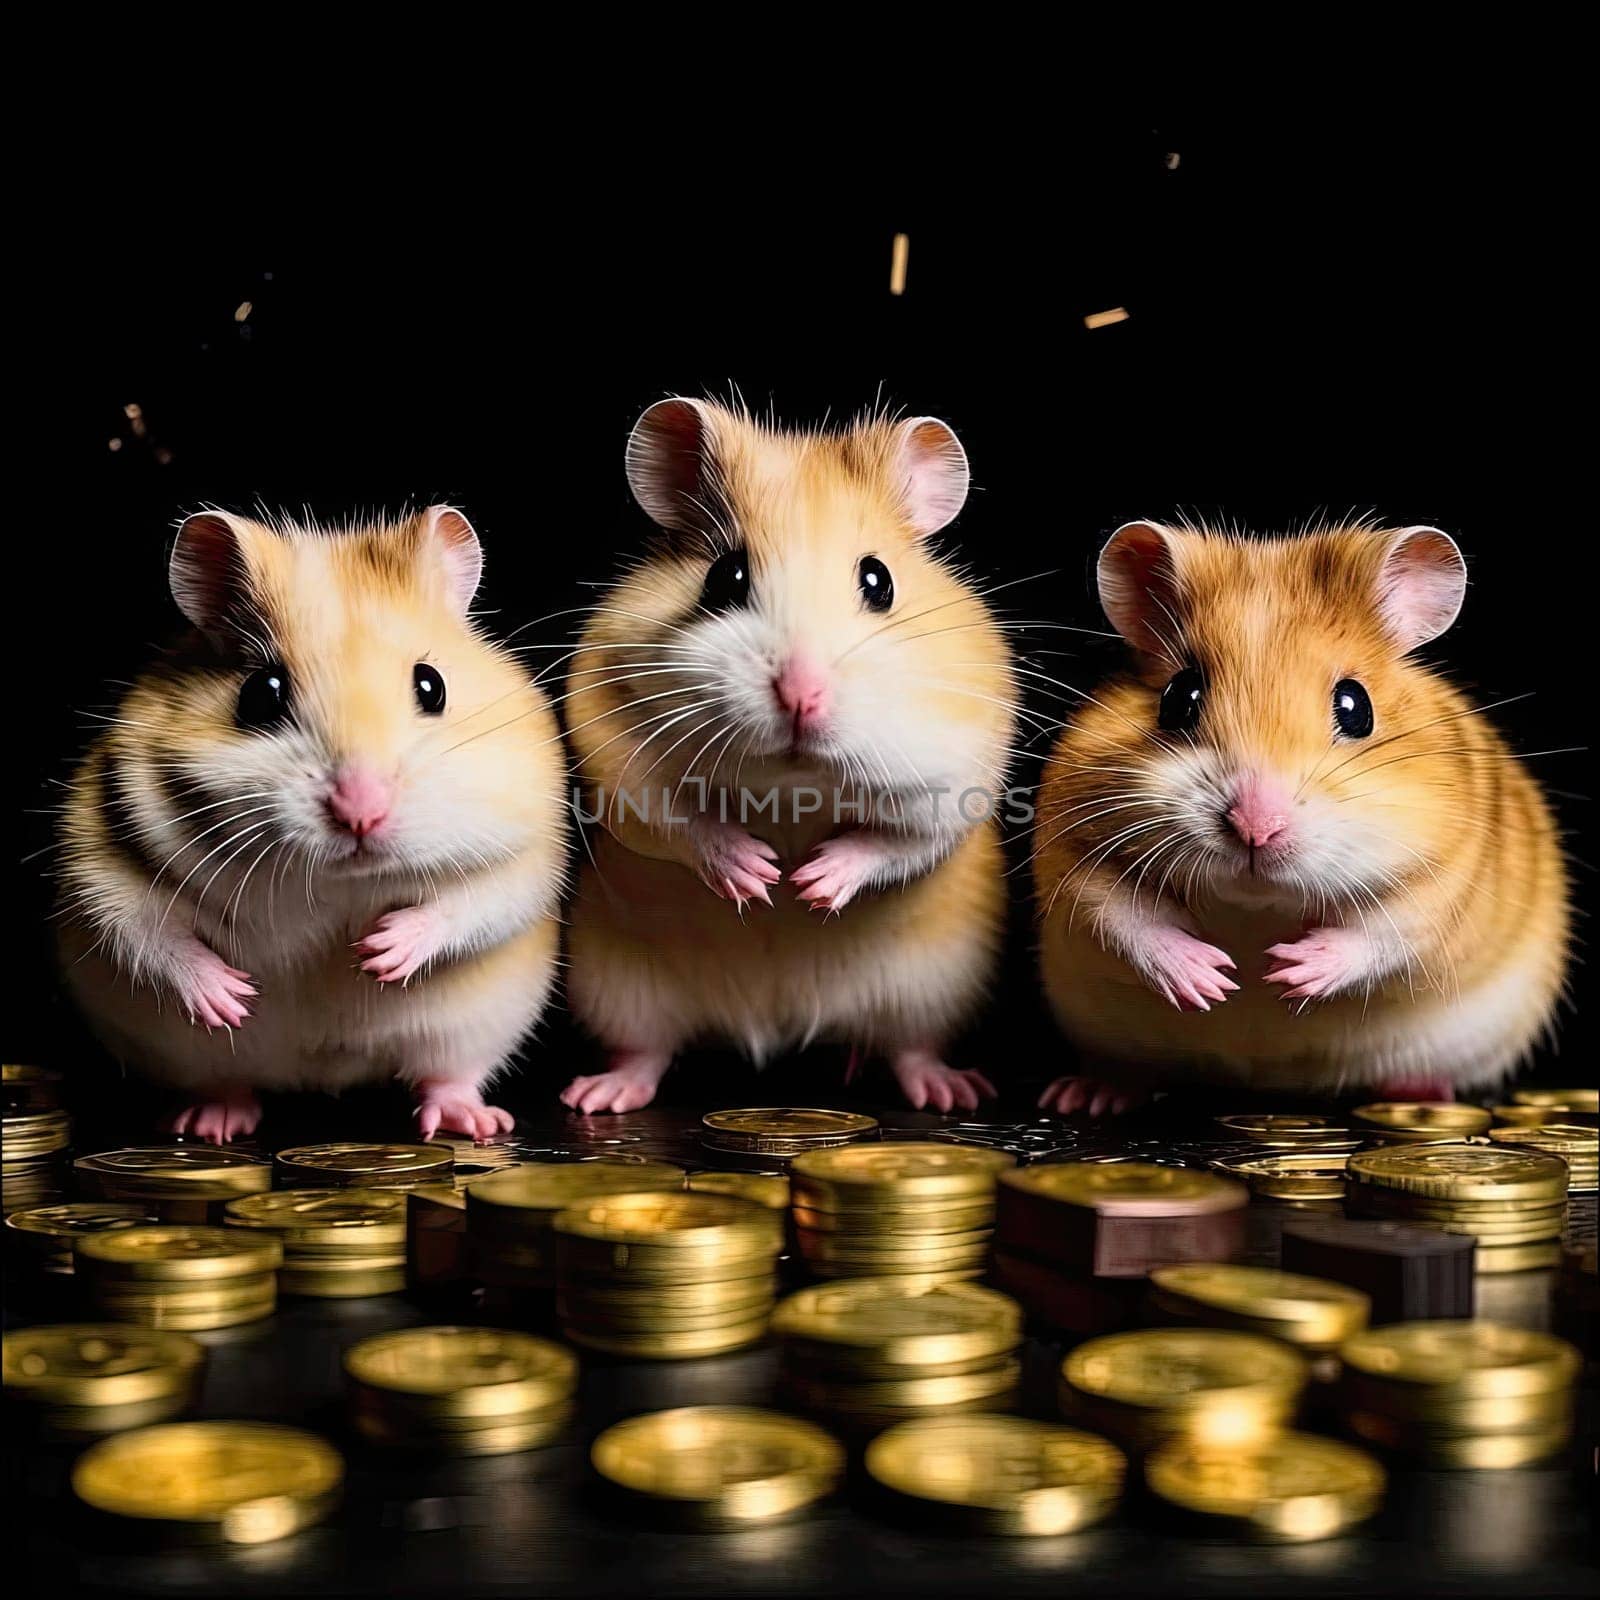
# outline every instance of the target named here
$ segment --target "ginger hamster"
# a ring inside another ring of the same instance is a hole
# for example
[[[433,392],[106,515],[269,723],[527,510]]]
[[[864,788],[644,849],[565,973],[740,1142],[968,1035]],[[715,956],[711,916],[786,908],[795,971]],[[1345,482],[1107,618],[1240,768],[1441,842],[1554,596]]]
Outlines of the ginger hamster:
[[[508,1112],[485,1105],[482,1092],[541,1014],[558,961],[557,908],[566,856],[564,772],[554,712],[509,653],[487,640],[468,614],[483,563],[477,536],[459,511],[437,506],[414,516],[337,531],[206,511],[183,522],[170,560],[171,591],[195,631],[136,681],[75,774],[60,830],[61,950],[67,982],[96,1030],[121,1059],[182,1090],[187,1100],[170,1129],[220,1142],[255,1130],[259,1088],[328,1089],[393,1074],[411,1087],[423,1136],[445,1129],[485,1139],[512,1126]]]
[[[784,432],[711,402],[672,398],[646,410],[628,441],[627,472],[636,498],[662,530],[661,542],[611,588],[586,625],[568,680],[569,721],[595,841],[571,913],[570,1005],[609,1051],[608,1071],[573,1081],[561,1099],[584,1113],[646,1105],[676,1053],[694,1041],[729,1041],[755,1060],[823,1038],[886,1057],[912,1105],[974,1107],[988,1080],[944,1065],[943,1045],[981,1001],[1001,943],[1004,901],[997,815],[1015,707],[1005,634],[978,593],[929,543],[963,506],[969,474],[962,446],[941,421],[871,417],[837,432]]]
[[[1089,1077],[1057,1080],[1040,1104],[1059,1111],[1120,1109],[1138,1092],[1183,1076],[1320,1094],[1354,1089],[1381,1099],[1444,1098],[1500,1080],[1548,1029],[1561,992],[1569,934],[1568,879],[1552,813],[1535,781],[1473,704],[1411,654],[1452,625],[1463,599],[1467,574],[1455,543],[1436,528],[1355,525],[1266,540],[1139,522],[1118,529],[1098,559],[1098,587],[1105,614],[1135,652],[1129,667],[1074,714],[1047,764],[1033,847],[1043,981],[1059,1023],[1087,1057]]]

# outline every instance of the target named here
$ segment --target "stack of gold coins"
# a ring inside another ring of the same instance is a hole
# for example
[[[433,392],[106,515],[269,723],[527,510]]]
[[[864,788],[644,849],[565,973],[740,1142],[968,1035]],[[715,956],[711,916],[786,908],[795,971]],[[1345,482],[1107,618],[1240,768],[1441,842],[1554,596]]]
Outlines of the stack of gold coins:
[[[1351,1116],[1359,1131],[1373,1144],[1438,1143],[1460,1143],[1487,1133],[1493,1118],[1488,1110],[1471,1105],[1434,1102],[1378,1102],[1356,1108]]]
[[[1071,1533],[1104,1519],[1116,1506],[1122,1493],[1127,1459],[1105,1439],[1061,1425],[996,1415],[933,1417],[899,1423],[872,1440],[864,1455],[864,1470],[893,1506],[944,1529],[1008,1536],[1047,1536]]]
[[[1086,1341],[1067,1356],[1061,1368],[1060,1399],[1066,1413],[1139,1453],[1167,1438],[1181,1437],[1206,1446],[1236,1448],[1281,1431],[1293,1415],[1310,1373],[1304,1358],[1278,1340],[1244,1332],[1205,1328],[1170,1328],[1124,1332]]]
[[[445,1326],[402,1329],[362,1340],[347,1351],[344,1360],[353,1421],[358,1432],[373,1442],[462,1455],[502,1454],[541,1446],[557,1438],[571,1417],[578,1370],[577,1358],[563,1346],[519,1332],[491,1328]]]
[[[75,1165],[80,1183],[87,1192],[104,1199],[146,1205],[157,1212],[162,1221],[185,1224],[220,1224],[226,1202],[242,1195],[265,1192],[272,1187],[272,1165],[266,1157],[232,1148],[192,1144],[128,1148],[79,1157]]]
[[[84,1234],[123,1229],[160,1220],[150,1208],[134,1203],[104,1202],[74,1202],[14,1212],[5,1219],[8,1260],[25,1262],[31,1269],[57,1275],[73,1274],[73,1239]]]
[[[684,1168],[660,1161],[629,1162],[600,1160],[576,1162],[527,1164],[474,1180],[467,1189],[466,1213],[467,1257],[470,1274],[489,1287],[513,1290],[540,1290],[554,1287],[556,1253],[552,1222],[560,1212],[587,1199],[625,1192],[676,1192],[684,1189]]]
[[[227,1225],[276,1235],[283,1247],[283,1264],[277,1281],[280,1293],[315,1298],[350,1298],[399,1292],[406,1286],[406,1194],[393,1190],[341,1187],[324,1189],[293,1189],[243,1197],[228,1203],[224,1213]]]
[[[710,1150],[780,1162],[810,1151],[839,1146],[878,1135],[878,1119],[859,1113],[807,1108],[751,1108],[714,1112],[703,1117],[702,1143]]]
[[[1495,1143],[1519,1149],[1532,1150],[1558,1157],[1567,1164],[1569,1173],[1568,1192],[1594,1192],[1600,1185],[1600,1131],[1554,1120],[1540,1125],[1492,1129],[1490,1137]]]
[[[201,1344],[183,1334],[108,1323],[40,1326],[5,1334],[3,1345],[4,1394],[7,1400],[28,1408],[49,1432],[66,1435],[107,1432],[166,1420],[194,1404],[204,1374],[205,1352]]]
[[[722,1195],[665,1191],[610,1194],[577,1203],[557,1215],[552,1225],[557,1244],[557,1312],[572,1341],[609,1354],[646,1359],[681,1359],[725,1353],[760,1341],[776,1298],[776,1263],[784,1242],[782,1217],[763,1204]]]
[[[408,1188],[419,1183],[451,1178],[455,1156],[449,1144],[376,1144],[337,1142],[290,1148],[277,1153],[276,1166],[279,1181],[284,1187],[301,1186],[322,1187],[348,1185],[365,1188]]]
[[[784,1173],[704,1170],[689,1173],[686,1185],[691,1192],[722,1194],[753,1201],[786,1214],[791,1202],[791,1185],[789,1177]]]
[[[1220,1449],[1189,1439],[1172,1439],[1155,1450],[1145,1463],[1145,1482],[1157,1498],[1192,1519],[1198,1529],[1277,1542],[1301,1542],[1333,1536],[1371,1516],[1381,1506],[1386,1482],[1382,1466],[1364,1451],[1339,1441],[1308,1434],[1282,1432],[1238,1448]]]
[[[930,1283],[979,1278],[985,1270],[994,1226],[996,1177],[1015,1162],[1011,1154],[979,1146],[927,1142],[866,1143],[798,1155],[791,1168],[792,1213],[797,1246],[814,1276],[828,1278],[905,1275]]]
[[[1246,1184],[1252,1197],[1286,1208],[1305,1210],[1339,1210],[1345,1195],[1347,1158],[1356,1147],[1352,1145],[1303,1150],[1290,1149],[1229,1155],[1210,1162],[1212,1172]]]
[[[1551,1455],[1568,1443],[1573,1426],[1574,1386],[1581,1364],[1578,1352],[1566,1341],[1547,1334],[1485,1321],[1451,1320],[1394,1324],[1366,1331],[1343,1346],[1343,1396],[1350,1428],[1361,1437],[1436,1466],[1487,1469],[1518,1467]]]
[[[633,1511],[677,1526],[704,1530],[731,1529],[782,1520],[829,1496],[842,1477],[846,1457],[840,1445],[822,1429],[798,1418],[753,1407],[697,1406],[643,1414],[613,1425],[595,1440],[590,1456],[596,1472]]]
[[[1349,1159],[1346,1204],[1349,1215],[1415,1222],[1437,1230],[1473,1236],[1476,1242],[1476,1271],[1481,1274],[1553,1266],[1558,1258],[1566,1208],[1568,1169],[1561,1159],[1535,1151],[1472,1145],[1415,1145],[1358,1152]]]
[[[67,1112],[58,1109],[59,1076],[39,1068],[16,1064],[4,1064],[0,1098],[0,1199],[5,1213],[44,1205],[63,1197],[65,1184],[65,1154],[71,1142],[71,1124]]]
[[[1328,1280],[1259,1267],[1222,1263],[1188,1263],[1154,1269],[1150,1276],[1150,1306],[1156,1320],[1229,1328],[1270,1336],[1296,1347],[1312,1360],[1314,1368],[1368,1324],[1370,1297],[1353,1288]]]
[[[1021,1371],[1017,1354],[1023,1335],[1021,1306],[1007,1296],[967,1281],[930,1285],[902,1278],[854,1279],[812,1286],[784,1299],[773,1316],[772,1332],[782,1343],[784,1385],[801,1409],[823,1412],[856,1428],[882,1427],[920,1415],[952,1411],[1003,1410],[1014,1404]]]
[[[141,1428],[95,1444],[76,1460],[72,1473],[73,1491],[90,1511],[179,1538],[248,1545],[283,1538],[322,1520],[337,1506],[344,1475],[343,1460],[327,1441],[299,1429],[264,1423],[197,1421]]]
[[[1600,1087],[1581,1088],[1525,1089],[1513,1091],[1512,1100],[1516,1105],[1535,1106],[1563,1112],[1579,1112],[1591,1115],[1600,1113]]]
[[[1221,1115],[1214,1120],[1234,1138],[1275,1148],[1295,1148],[1324,1146],[1332,1143],[1351,1142],[1357,1137],[1351,1129],[1328,1116],[1260,1113]]]
[[[220,1329],[270,1317],[276,1305],[276,1274],[283,1257],[278,1237],[239,1229],[163,1223],[81,1236],[74,1241],[75,1269],[96,1307],[114,1319],[157,1328],[189,1331]]]

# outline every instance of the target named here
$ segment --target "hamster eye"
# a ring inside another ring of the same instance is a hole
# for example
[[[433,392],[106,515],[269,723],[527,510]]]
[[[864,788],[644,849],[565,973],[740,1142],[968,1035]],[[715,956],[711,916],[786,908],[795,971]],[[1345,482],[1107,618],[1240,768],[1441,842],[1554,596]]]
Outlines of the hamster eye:
[[[876,557],[868,556],[862,559],[858,567],[858,584],[865,604],[869,610],[879,612],[887,611],[892,606],[894,598],[894,585],[892,576],[886,565]]]
[[[1334,719],[1339,732],[1350,738],[1360,739],[1368,737],[1374,729],[1374,710],[1369,693],[1359,681],[1352,679],[1343,679],[1336,684],[1333,693],[1333,705]]]
[[[250,673],[241,686],[236,709],[236,721],[241,728],[264,729],[272,727],[286,719],[289,709],[290,683],[288,671],[281,663],[270,663]]]
[[[446,702],[446,686],[442,675],[432,666],[424,662],[414,665],[413,674],[414,693],[419,709],[426,714],[435,715],[442,713]]]
[[[1190,731],[1198,724],[1204,693],[1204,679],[1198,668],[1188,667],[1176,674],[1163,689],[1159,705],[1158,722],[1161,729],[1168,731]]]
[[[712,563],[706,574],[700,603],[705,609],[715,613],[746,603],[749,597],[750,581],[747,552],[742,548],[724,553]]]

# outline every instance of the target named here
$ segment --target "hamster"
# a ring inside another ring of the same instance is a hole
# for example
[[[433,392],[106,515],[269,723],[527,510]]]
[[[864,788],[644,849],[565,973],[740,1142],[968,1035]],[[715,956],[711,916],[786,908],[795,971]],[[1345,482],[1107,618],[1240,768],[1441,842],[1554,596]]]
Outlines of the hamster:
[[[572,907],[568,995],[576,1017],[609,1049],[608,1071],[572,1082],[561,1098],[579,1112],[623,1111],[649,1103],[675,1054],[693,1041],[729,1041],[759,1063],[777,1051],[826,1038],[886,1057],[911,1105],[975,1107],[991,1083],[943,1063],[943,1045],[981,1001],[999,950],[1004,902],[997,814],[1015,707],[1006,636],[980,595],[929,543],[960,511],[969,488],[966,456],[950,427],[934,419],[869,417],[838,432],[784,432],[717,404],[675,397],[648,408],[628,440],[627,473],[634,495],[663,532],[659,545],[610,589],[587,623],[568,678],[569,721],[595,844]]]
[[[169,562],[172,593],[194,632],[136,681],[74,775],[60,830],[60,948],[69,988],[112,1051],[188,1097],[170,1131],[222,1142],[256,1129],[261,1087],[328,1090],[393,1074],[411,1087],[423,1136],[445,1129],[483,1139],[512,1127],[510,1113],[485,1105],[482,1092],[541,1014],[555,973],[569,803],[554,711],[511,654],[486,639],[468,614],[483,562],[477,535],[461,512],[438,505],[417,515],[335,531],[208,511],[183,521]]]
[[[1105,1076],[1057,1080],[1040,1103],[1059,1112],[1121,1110],[1138,1091],[1185,1073],[1249,1087],[1319,1093],[1353,1090],[1382,1099],[1444,1099],[1502,1078],[1549,1026],[1562,989],[1569,930],[1568,879],[1554,818],[1538,786],[1475,705],[1411,654],[1451,626],[1463,601],[1467,572],[1455,542],[1435,528],[1353,525],[1264,540],[1138,521],[1117,529],[1098,559],[1098,589],[1105,614],[1135,652],[1130,668],[1075,712],[1047,763],[1033,850],[1043,982],[1060,1025]]]

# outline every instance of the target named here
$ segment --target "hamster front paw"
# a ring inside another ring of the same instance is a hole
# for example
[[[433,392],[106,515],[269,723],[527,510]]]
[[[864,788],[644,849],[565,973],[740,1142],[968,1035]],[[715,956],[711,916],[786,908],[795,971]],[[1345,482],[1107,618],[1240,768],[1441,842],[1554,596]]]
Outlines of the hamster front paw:
[[[1223,974],[1223,969],[1235,970],[1235,963],[1225,951],[1201,941],[1180,928],[1160,925],[1147,932],[1136,964],[1149,985],[1181,1011],[1209,1011],[1212,1003],[1221,1003],[1240,986]]]
[[[185,935],[176,954],[169,980],[190,1022],[202,1024],[207,1028],[240,1028],[251,1014],[247,1002],[258,994],[249,973],[232,967],[197,937]]]
[[[165,1123],[165,1130],[179,1136],[190,1135],[219,1145],[253,1133],[261,1122],[262,1108],[253,1091],[247,1086],[225,1085],[217,1088],[211,1098],[184,1107]]]
[[[1273,946],[1265,952],[1276,964],[1265,973],[1264,982],[1287,985],[1282,994],[1284,1000],[1328,998],[1354,986],[1364,972],[1364,936],[1349,929],[1320,928],[1310,930],[1297,941]]]
[[[770,905],[770,886],[780,881],[782,874],[776,864],[778,857],[775,849],[736,824],[702,818],[693,828],[697,874],[712,891],[741,909],[747,901],[754,900]]]
[[[1140,1104],[1147,1098],[1143,1093],[1119,1087],[1091,1077],[1079,1076],[1064,1076],[1051,1083],[1042,1094],[1038,1102],[1040,1109],[1062,1115],[1070,1115],[1081,1110],[1094,1119],[1104,1115],[1120,1115]]]
[[[924,1050],[898,1052],[891,1058],[891,1068],[910,1105],[918,1111],[928,1106],[945,1113],[957,1108],[976,1111],[981,1098],[996,1098],[997,1091],[984,1075],[974,1070],[958,1070],[945,1065],[934,1053]]]
[[[790,874],[790,880],[799,892],[799,898],[815,909],[838,913],[849,903],[869,880],[877,861],[874,849],[857,835],[846,833],[824,841],[803,864]]]
[[[670,1064],[670,1055],[647,1051],[617,1051],[610,1057],[610,1070],[603,1073],[575,1078],[560,1095],[561,1102],[582,1115],[607,1112],[622,1113],[649,1105],[653,1100],[660,1081]]]
[[[422,906],[410,906],[386,913],[371,924],[354,947],[365,959],[360,962],[361,970],[370,974],[379,984],[404,983],[427,963],[440,949],[442,930],[437,912]]]
[[[421,1079],[414,1086],[417,1104],[414,1110],[423,1140],[430,1140],[438,1131],[457,1132],[482,1142],[512,1131],[515,1121],[511,1113],[501,1108],[486,1106],[476,1085],[451,1080]]]

